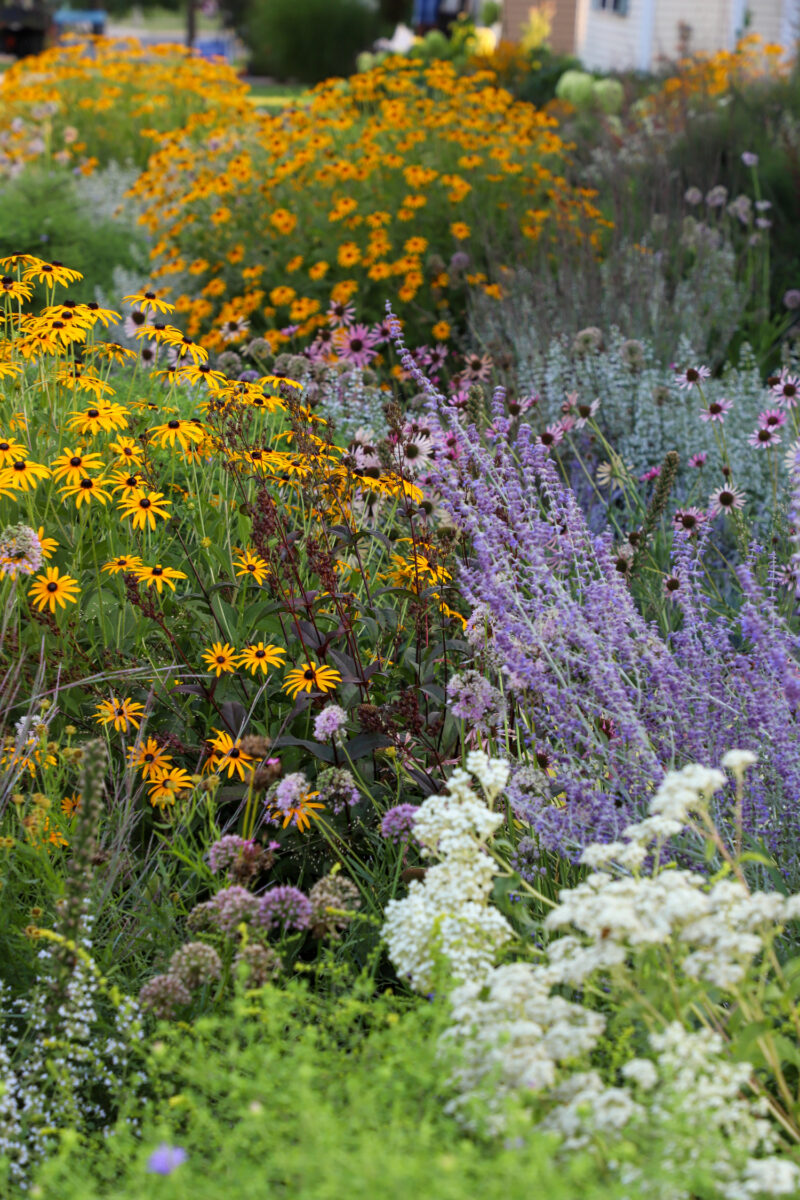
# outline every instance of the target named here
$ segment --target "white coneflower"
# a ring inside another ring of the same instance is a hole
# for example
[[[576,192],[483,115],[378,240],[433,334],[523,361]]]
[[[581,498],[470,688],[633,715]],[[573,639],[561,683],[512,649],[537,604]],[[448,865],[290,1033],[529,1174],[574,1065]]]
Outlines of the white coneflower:
[[[248,321],[245,318],[241,317],[225,321],[219,329],[219,331],[223,339],[226,343],[231,343],[240,340],[248,330],[250,326]]]
[[[723,513],[727,514],[736,509],[740,509],[744,506],[746,494],[732,485],[726,485],[711,493],[709,497],[710,513],[712,517]]]

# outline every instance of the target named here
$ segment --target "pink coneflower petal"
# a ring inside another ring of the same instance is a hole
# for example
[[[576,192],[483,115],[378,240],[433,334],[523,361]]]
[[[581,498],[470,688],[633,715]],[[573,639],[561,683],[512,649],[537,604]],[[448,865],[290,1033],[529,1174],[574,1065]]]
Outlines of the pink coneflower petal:
[[[672,520],[674,528],[678,531],[682,531],[692,533],[696,532],[707,518],[707,514],[702,510],[696,507],[688,507],[675,510]]]
[[[551,449],[563,440],[564,432],[562,425],[558,422],[550,425],[537,437],[537,443],[543,445],[547,450]]]
[[[682,372],[677,375],[676,381],[681,389],[687,390],[702,383],[706,379],[710,376],[710,369],[704,366],[695,367],[693,366],[687,368]]]
[[[333,342],[339,357],[357,367],[365,368],[376,355],[374,334],[367,326],[360,324],[353,326],[338,328],[334,334]]]
[[[758,418],[759,424],[762,428],[776,429],[781,427],[786,423],[787,417],[786,413],[778,409],[770,409],[761,413]]]
[[[698,469],[702,468],[705,464],[707,460],[707,452],[701,451],[691,455],[688,461],[688,466]]]
[[[330,305],[327,315],[329,323],[335,327],[345,327],[351,324],[355,315],[355,310],[352,306],[339,302],[335,302]]]
[[[796,406],[800,397],[800,377],[792,376],[785,368],[781,373],[777,383],[772,387],[772,391],[782,405],[787,408],[792,408]]]
[[[700,419],[705,422],[717,421],[723,423],[726,415],[732,408],[732,401],[728,399],[722,398],[722,399],[710,402],[707,407],[700,414]]]
[[[756,448],[765,449],[775,446],[781,442],[781,436],[772,428],[764,426],[759,426],[748,438],[748,443]]]

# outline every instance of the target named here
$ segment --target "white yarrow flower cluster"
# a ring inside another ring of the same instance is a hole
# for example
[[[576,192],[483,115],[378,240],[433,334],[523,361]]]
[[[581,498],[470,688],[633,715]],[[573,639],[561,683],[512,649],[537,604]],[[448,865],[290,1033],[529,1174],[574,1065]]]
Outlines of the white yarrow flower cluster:
[[[683,1171],[688,1180],[701,1155],[711,1165],[723,1200],[800,1194],[800,1167],[775,1153],[780,1142],[765,1099],[752,1092],[753,1066],[732,1060],[724,1038],[710,1029],[687,1028],[677,1020],[649,1032],[650,1057],[631,1058],[610,1087],[597,1070],[584,1069],[606,1026],[601,1014],[552,990],[565,985],[584,991],[590,982],[612,990],[622,982],[635,994],[640,966],[659,972],[666,963],[677,980],[708,983],[739,1004],[736,992],[789,920],[800,918],[800,897],[752,891],[734,873],[712,881],[700,873],[660,863],[665,839],[708,821],[711,796],[727,781],[723,772],[695,764],[667,774],[650,803],[648,817],[624,830],[624,841],[586,847],[582,860],[591,872],[576,888],[564,890],[543,924],[555,934],[540,962],[493,966],[494,950],[512,934],[503,917],[488,906],[495,868],[484,847],[502,820],[491,808],[508,780],[508,766],[477,751],[466,762],[483,786],[488,805],[475,794],[468,773],[456,770],[446,793],[424,802],[414,826],[424,854],[440,858],[420,882],[411,883],[408,899],[390,904],[384,929],[393,963],[422,992],[430,986],[437,948],[447,958],[460,985],[451,993],[452,1021],[441,1047],[457,1046],[461,1056],[451,1081],[458,1092],[447,1108],[465,1124],[498,1133],[504,1128],[506,1101],[514,1094],[533,1099],[540,1127],[560,1134],[565,1151],[596,1145],[609,1155],[618,1139],[656,1148],[667,1169],[652,1176],[630,1162],[620,1168],[621,1178],[651,1200],[689,1200],[692,1188],[676,1181]],[[756,757],[749,751],[731,751],[722,762],[740,780]]]
[[[449,780],[447,793],[429,798],[421,805],[414,823],[414,834],[425,856],[435,856],[441,860],[427,869],[423,880],[411,881],[407,898],[388,902],[383,932],[394,966],[417,991],[426,992],[432,989],[437,956],[445,956],[456,979],[462,982],[482,981],[492,967],[496,949],[512,936],[512,929],[503,916],[488,903],[496,871],[495,864],[483,847],[503,820],[475,793],[469,773],[458,769]],[[477,752],[468,756],[468,767],[477,775],[490,801],[503,789],[508,777],[509,765]]]

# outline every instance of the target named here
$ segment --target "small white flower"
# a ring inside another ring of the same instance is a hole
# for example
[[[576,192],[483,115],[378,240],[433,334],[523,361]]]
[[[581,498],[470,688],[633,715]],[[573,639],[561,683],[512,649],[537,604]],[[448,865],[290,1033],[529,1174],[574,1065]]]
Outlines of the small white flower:
[[[757,761],[757,755],[753,752],[749,750],[739,749],[731,749],[722,757],[721,762],[722,767],[730,770],[740,778],[748,767],[754,765]]]
[[[643,1090],[651,1090],[658,1081],[658,1072],[653,1062],[648,1059],[634,1058],[623,1066],[621,1072],[624,1077]]]

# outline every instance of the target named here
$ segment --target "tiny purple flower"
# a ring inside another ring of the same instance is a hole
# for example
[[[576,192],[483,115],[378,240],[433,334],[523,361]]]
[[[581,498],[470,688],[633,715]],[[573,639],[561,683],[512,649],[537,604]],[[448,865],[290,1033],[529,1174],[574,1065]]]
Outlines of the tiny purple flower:
[[[336,704],[329,704],[316,717],[314,725],[314,736],[318,742],[324,742],[333,739],[336,744],[341,744],[341,731],[347,723],[347,712]]]
[[[753,168],[757,166],[759,161],[759,155],[753,152],[746,151],[742,153],[741,158],[744,165],[749,168]]]
[[[165,1176],[169,1175],[187,1160],[188,1154],[184,1148],[177,1146],[171,1146],[166,1143],[161,1143],[157,1149],[152,1153],[148,1161],[147,1172]]]
[[[304,893],[291,885],[280,885],[272,888],[263,894],[260,900],[258,918],[259,924],[266,929],[276,929],[283,933],[291,929],[302,931],[310,927],[312,918],[312,903]]]
[[[419,810],[417,806],[406,803],[392,807],[384,814],[380,828],[381,835],[387,840],[397,843],[409,841],[413,835],[413,825]]]

